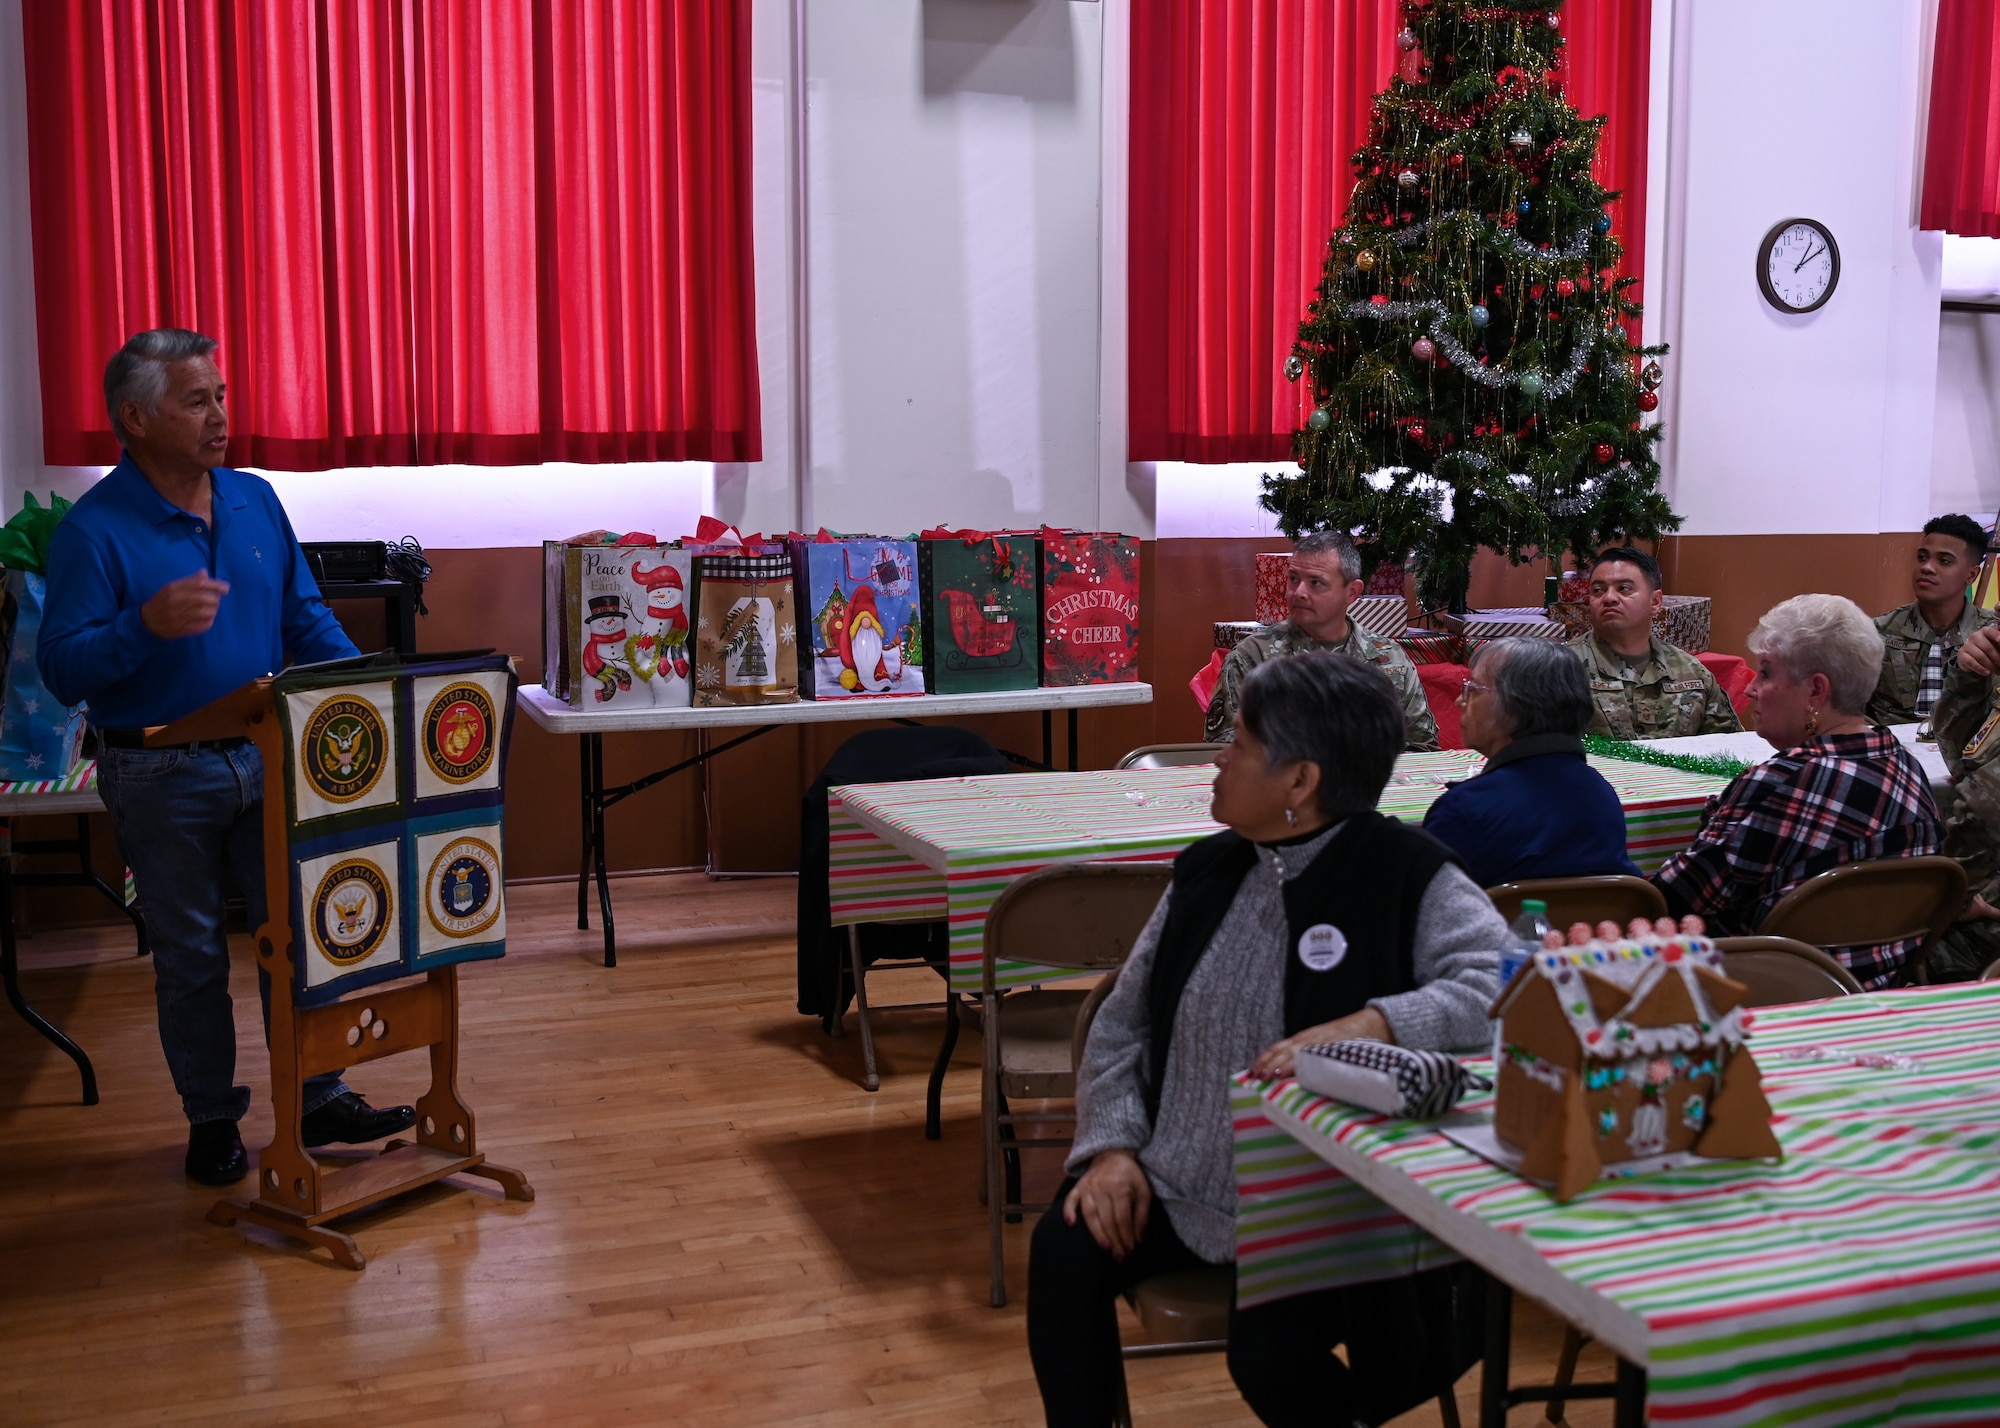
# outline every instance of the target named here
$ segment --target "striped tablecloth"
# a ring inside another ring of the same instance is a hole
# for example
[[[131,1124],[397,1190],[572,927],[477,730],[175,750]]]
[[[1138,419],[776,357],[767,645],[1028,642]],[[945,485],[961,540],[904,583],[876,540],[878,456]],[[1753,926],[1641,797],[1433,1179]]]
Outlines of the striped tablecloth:
[[[62,794],[95,793],[97,785],[97,765],[95,759],[86,759],[78,762],[60,777],[44,780],[0,781],[0,798],[20,798]]]
[[[979,990],[985,915],[1000,891],[1017,877],[1056,863],[1088,859],[1165,860],[1219,827],[1208,816],[1213,767],[1037,774],[835,787],[830,794],[830,892],[834,923],[949,919],[952,987],[963,992]],[[1593,761],[1619,794],[1628,822],[1628,850],[1642,869],[1651,870],[1692,839],[1708,796],[1725,786],[1719,778],[1606,758]],[[1385,814],[1417,823],[1448,781],[1470,777],[1484,761],[1472,751],[1403,755],[1378,806]],[[1001,986],[1022,985],[1051,975],[1045,967],[1009,962],[998,969]]]
[[[1752,1037],[1785,1156],[1781,1163],[1703,1161],[1687,1169],[1601,1184],[1566,1205],[1418,1123],[1392,1121],[1311,1095],[1293,1082],[1236,1081],[1240,1297],[1251,1304],[1331,1284],[1380,1278],[1451,1254],[1328,1166],[1310,1147],[1335,1143],[1397,1173],[1384,1181],[1399,1206],[1420,1215],[1497,1273],[1527,1290],[1522,1264],[1559,1274],[1568,1313],[1650,1371],[1650,1421],[1755,1428],[2000,1422],[2000,985],[1976,985],[1872,994],[1757,1013]],[[1916,1059],[1915,1068],[1866,1067],[1853,1058],[1887,1053]]]

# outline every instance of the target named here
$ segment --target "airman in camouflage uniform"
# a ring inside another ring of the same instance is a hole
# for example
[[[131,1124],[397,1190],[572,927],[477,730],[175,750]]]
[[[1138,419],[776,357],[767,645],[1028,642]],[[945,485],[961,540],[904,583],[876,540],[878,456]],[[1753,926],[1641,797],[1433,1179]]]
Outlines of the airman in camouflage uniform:
[[[1884,725],[1919,722],[1931,711],[1918,709],[1924,665],[1933,645],[1939,645],[1948,683],[1955,654],[1970,634],[1995,623],[1995,613],[1967,602],[1958,622],[1941,630],[1931,628],[1914,602],[1876,617],[1875,623],[1885,642],[1881,679],[1864,712],[1873,723]]]
[[[1964,980],[1976,977],[2000,956],[2000,851],[2000,706],[1995,703],[1995,680],[1959,663],[1969,649],[1992,664],[2000,655],[2000,629],[1990,625],[1972,634],[1947,666],[1945,690],[1931,718],[1940,749],[1952,774],[1953,788],[1943,801],[1946,829],[1942,852],[1959,860],[1966,870],[1969,892],[1966,909],[1933,950],[1929,969],[1933,980]]]
[[[1876,618],[1876,625],[1886,644],[1878,687],[1864,712],[1879,725],[1918,722],[1930,716],[1944,690],[1951,659],[1971,634],[1995,622],[1994,612],[1976,607],[1966,596],[1966,587],[1976,574],[1987,550],[1985,530],[1968,516],[1952,514],[1935,517],[1926,526],[1915,553],[1912,575],[1913,602]]]
[[[1347,637],[1339,641],[1316,640],[1290,620],[1263,627],[1244,638],[1226,658],[1206,714],[1206,738],[1210,743],[1230,742],[1233,738],[1233,719],[1238,706],[1242,684],[1256,667],[1270,659],[1318,650],[1332,650],[1351,655],[1381,668],[1395,686],[1403,706],[1409,751],[1434,751],[1440,747],[1437,727],[1414,665],[1397,644],[1349,621]]]
[[[1646,657],[1633,661],[1608,648],[1593,631],[1567,645],[1584,660],[1597,710],[1588,731],[1624,741],[1742,731],[1739,718],[1711,672],[1695,657],[1653,635]]]

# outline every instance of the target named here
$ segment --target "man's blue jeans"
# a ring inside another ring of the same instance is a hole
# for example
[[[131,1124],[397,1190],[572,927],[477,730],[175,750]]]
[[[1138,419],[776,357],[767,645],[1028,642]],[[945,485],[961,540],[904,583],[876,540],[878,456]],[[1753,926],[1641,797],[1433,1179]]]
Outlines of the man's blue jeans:
[[[235,1084],[236,1038],[229,978],[225,899],[232,888],[247,901],[252,933],[265,919],[262,843],[263,767],[258,749],[247,743],[228,750],[139,750],[104,748],[99,756],[99,791],[109,810],[125,862],[132,871],[152,951],[161,1044],[189,1123],[240,1119],[249,1107],[250,1088]],[[303,1089],[302,1111],[311,1113],[345,1090],[337,1072],[308,1079]],[[260,965],[260,990],[267,1026],[270,984]]]

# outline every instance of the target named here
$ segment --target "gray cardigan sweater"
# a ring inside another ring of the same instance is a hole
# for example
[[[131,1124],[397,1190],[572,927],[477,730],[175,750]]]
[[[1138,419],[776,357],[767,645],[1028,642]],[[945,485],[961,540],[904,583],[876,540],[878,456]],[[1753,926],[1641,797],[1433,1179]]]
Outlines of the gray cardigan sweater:
[[[1228,1081],[1283,1035],[1285,959],[1291,952],[1282,885],[1309,868],[1340,825],[1305,843],[1258,847],[1259,856],[1188,982],[1175,1019],[1157,1123],[1148,1121],[1145,1108],[1149,1030],[1147,989],[1168,903],[1161,899],[1092,1026],[1079,1074],[1077,1135],[1067,1166],[1074,1175],[1105,1149],[1134,1150],[1180,1239],[1201,1258],[1217,1264],[1234,1260],[1236,1201]],[[1420,904],[1413,956],[1418,990],[1370,1002],[1389,1022],[1398,1045],[1435,1050],[1478,1047],[1488,1039],[1487,1009],[1498,989],[1498,954],[1510,931],[1485,894],[1455,865],[1447,864],[1435,875]]]

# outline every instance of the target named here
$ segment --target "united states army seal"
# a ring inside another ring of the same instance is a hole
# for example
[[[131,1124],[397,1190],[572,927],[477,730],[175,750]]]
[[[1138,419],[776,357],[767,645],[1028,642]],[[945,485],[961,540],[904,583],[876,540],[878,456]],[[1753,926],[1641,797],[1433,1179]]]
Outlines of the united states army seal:
[[[351,803],[368,793],[377,783],[386,763],[386,744],[381,718],[371,702],[348,695],[335,695],[319,705],[308,722],[300,752],[301,771],[314,790],[331,803]]]

